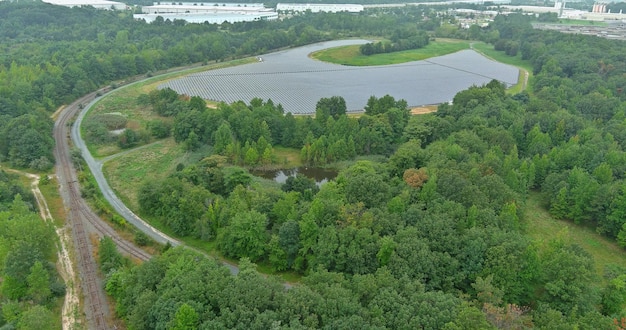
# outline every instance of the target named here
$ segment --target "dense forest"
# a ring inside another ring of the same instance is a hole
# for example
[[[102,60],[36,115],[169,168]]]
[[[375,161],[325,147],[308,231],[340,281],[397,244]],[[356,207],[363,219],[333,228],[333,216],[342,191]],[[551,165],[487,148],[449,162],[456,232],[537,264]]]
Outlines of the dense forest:
[[[132,329],[307,328],[369,328],[478,329],[501,328],[616,329],[621,318],[626,317],[626,270],[609,264],[600,277],[589,252],[558,237],[546,243],[535,242],[525,235],[524,211],[528,195],[539,195],[554,217],[588,226],[626,246],[625,118],[626,46],[624,42],[531,29],[530,17],[522,15],[499,16],[488,28],[465,31],[453,25],[454,20],[424,7],[369,11],[361,15],[336,14],[302,15],[286,21],[212,25],[164,21],[150,25],[133,20],[127,13],[97,11],[89,8],[60,8],[36,2],[0,3],[0,117],[0,157],[15,166],[45,169],[52,164],[49,115],[60,105],[112,81],[185,64],[221,60],[334,38],[369,35],[391,38],[397,30],[416,26],[434,36],[477,38],[531,63],[534,76],[528,91],[510,96],[499,82],[468,88],[431,115],[410,116],[405,102],[390,95],[369,98],[364,115],[347,117],[341,95],[319,100],[315,117],[296,117],[270,100],[250,100],[208,109],[202,99],[177,95],[168,89],[138,97],[164,119],[146,128],[154,139],[171,135],[187,151],[209,144],[214,152],[197,163],[181,166],[162,182],[151,180],[137,188],[142,213],[164,222],[175,233],[211,242],[224,256],[241,260],[239,275],[233,276],[216,262],[184,249],[171,249],[140,266],[130,267],[105,240],[101,257],[107,291],[116,300],[116,312]],[[50,235],[46,229],[34,230],[34,216],[23,201],[31,198],[7,184],[0,187],[5,206],[0,206],[0,254],[3,268],[0,326],[29,328],[19,316],[29,312],[50,316],[46,304],[51,296],[63,293],[45,262],[54,249],[36,235]],[[335,180],[318,187],[306,177],[294,177],[280,187],[258,183],[243,167],[272,163],[274,146],[296,148],[304,162],[316,166],[352,159]],[[290,287],[256,273],[254,263],[303,275],[302,281]],[[120,147],[136,145],[130,132]],[[10,227],[28,226],[28,231]]]
[[[57,298],[65,295],[65,285],[57,272],[54,262],[56,258],[56,237],[53,227],[42,221],[35,207],[35,199],[31,192],[23,187],[18,175],[0,171],[0,329],[51,329],[60,328],[60,319],[57,315],[59,310]]]
[[[468,328],[614,328],[614,321],[626,315],[625,269],[608,265],[602,278],[596,273],[592,255],[559,237],[541,245],[525,236],[525,202],[529,195],[540,193],[553,216],[583,224],[625,245],[626,229],[624,213],[624,97],[621,92],[624,81],[624,42],[532,30],[528,16],[499,16],[481,35],[531,63],[534,77],[530,90],[510,96],[498,81],[459,92],[450,104],[440,105],[436,114],[410,117],[405,103],[390,96],[369,98],[364,114],[356,118],[345,115],[345,101],[339,96],[318,101],[316,117],[292,117],[279,105],[257,99],[208,109],[203,103],[162,90],[143,96],[157,112],[165,104],[178,104],[178,110],[167,114],[174,117],[172,135],[185,148],[212,145],[214,154],[193,165],[182,167],[162,182],[148,181],[138,190],[142,213],[159,218],[177,234],[212,241],[226,257],[240,258],[272,267],[276,271],[290,270],[304,274],[303,283],[286,292],[276,283],[263,279],[266,300],[258,298],[250,316],[218,303],[226,299],[208,288],[205,296],[154,305],[149,310],[150,319],[137,328],[164,328],[195,312],[192,324],[201,328],[291,327],[296,328],[399,328]],[[240,161],[248,167],[270,159],[272,145],[301,149],[302,160],[316,166],[351,157],[366,157],[341,170],[337,179],[319,187],[305,177],[293,177],[280,188],[256,183],[244,170],[229,166]],[[165,299],[185,286],[183,277],[166,286],[186,266],[164,267],[148,288],[138,273],[122,271],[112,276],[108,290],[119,299],[118,311],[132,321],[147,311],[137,306],[144,299]],[[291,300],[303,294],[301,290],[307,291],[306,301],[319,301],[320,308]],[[420,285],[409,293],[427,296],[407,298],[405,284]],[[147,272],[163,261],[153,261],[136,271]],[[306,312],[293,311],[293,306],[306,306]],[[380,276],[390,280],[388,286],[379,284]],[[336,306],[353,306],[350,311],[336,310]],[[428,301],[433,310],[424,309],[423,301]],[[190,256],[177,258],[182,264]]]

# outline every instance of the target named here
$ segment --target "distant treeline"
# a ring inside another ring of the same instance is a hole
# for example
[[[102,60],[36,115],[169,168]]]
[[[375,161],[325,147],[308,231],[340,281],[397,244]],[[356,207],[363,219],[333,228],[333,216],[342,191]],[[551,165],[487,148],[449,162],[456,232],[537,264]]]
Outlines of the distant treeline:
[[[470,88],[455,95],[452,104],[440,105],[436,114],[411,117],[395,134],[391,118],[378,98],[359,119],[349,119],[342,113],[341,98],[319,100],[317,117],[298,119],[297,137],[273,139],[282,143],[297,141],[327,141],[332,134],[349,146],[351,136],[338,134],[352,127],[367,127],[372,136],[395,136],[385,144],[385,139],[376,140],[374,153],[384,156],[381,161],[359,161],[341,171],[336,181],[325,184],[318,190],[307,178],[297,177],[279,189],[255,183],[244,170],[230,167],[224,158],[213,155],[196,164],[181,168],[162,183],[148,182],[139,189],[141,209],[168,222],[173,229],[214,243],[223,254],[233,258],[245,257],[278,270],[290,270],[316,276],[320,270],[351,277],[388,272],[396,284],[406,278],[420,280],[429,292],[462,292],[469,297],[465,302],[481,310],[475,321],[485,327],[550,328],[555,325],[609,327],[626,314],[626,268],[609,264],[604,271],[605,282],[600,284],[591,254],[559,237],[541,245],[524,235],[524,206],[527,195],[540,193],[553,216],[591,227],[626,246],[626,174],[626,127],[624,43],[598,38],[532,30],[527,15],[498,16],[490,28],[477,30],[479,38],[502,44],[517,44],[519,56],[534,67],[531,90],[510,96],[498,81]],[[183,114],[175,116],[182,127],[194,127],[214,148],[245,134],[245,129],[266,122],[270,136],[292,132],[269,115],[280,107],[254,99],[248,106],[242,103],[221,106],[195,118],[216,118],[203,125],[190,125]],[[357,328],[378,321],[390,328],[394,317],[374,319],[370,304],[352,321]],[[415,319],[407,320],[426,328],[441,328],[441,324],[454,325],[454,318],[439,314],[426,324],[414,313]],[[251,317],[257,322],[284,322],[280,305],[262,308],[273,320],[260,321],[260,313]],[[318,326],[328,326],[345,319],[325,316],[325,309],[315,311]],[[235,326],[222,309],[215,311],[214,321]],[[402,115],[406,107],[391,98],[393,105]],[[193,200],[174,196],[194,196]],[[404,301],[400,296],[388,301]],[[207,310],[198,305],[197,313]]]
[[[427,46],[429,42],[429,36],[424,30],[417,31],[403,30],[405,31],[397,30],[392,37],[390,41],[383,41],[367,43],[360,46],[360,52],[364,55],[370,55],[384,53],[388,53],[406,50],[417,49]]]

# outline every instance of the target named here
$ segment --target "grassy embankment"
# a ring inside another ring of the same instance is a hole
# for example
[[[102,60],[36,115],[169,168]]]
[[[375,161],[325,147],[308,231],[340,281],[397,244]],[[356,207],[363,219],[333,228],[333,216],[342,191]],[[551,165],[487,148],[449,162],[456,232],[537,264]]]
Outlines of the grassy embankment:
[[[474,42],[466,40],[450,39],[437,39],[422,49],[410,50],[398,52],[366,56],[360,54],[359,45],[354,45],[332,48],[319,51],[311,54],[312,58],[319,60],[338,64],[356,66],[363,66],[396,64],[421,60],[453,53],[462,50],[472,48],[487,57],[499,62],[519,67],[520,71],[517,84],[509,88],[509,93],[514,94],[520,92],[528,88],[528,82],[532,76],[532,66],[526,61],[522,60],[520,54],[513,57],[509,56],[502,52],[494,50],[492,45],[481,42]]]
[[[541,252],[550,241],[559,238],[563,239],[566,243],[576,244],[580,246],[594,257],[596,269],[600,282],[604,282],[604,267],[612,263],[626,268],[626,252],[613,241],[596,233],[593,229],[576,224],[570,221],[560,220],[554,219],[549,213],[544,206],[539,193],[531,193],[527,201],[523,218],[524,230],[527,235],[538,243],[539,249]]]
[[[46,200],[49,210],[55,222],[55,225],[61,227],[65,224],[65,220],[67,215],[58,187],[59,184],[56,177],[50,179],[50,181],[44,184],[40,184],[39,188],[41,192],[44,196]]]
[[[470,48],[470,42],[466,40],[444,39],[437,39],[436,41],[432,41],[425,47],[420,49],[381,54],[366,56],[360,54],[359,45],[352,45],[327,49],[315,52],[310,55],[313,58],[322,61],[345,65],[356,66],[367,66],[396,64],[421,60],[453,53],[461,50]]]

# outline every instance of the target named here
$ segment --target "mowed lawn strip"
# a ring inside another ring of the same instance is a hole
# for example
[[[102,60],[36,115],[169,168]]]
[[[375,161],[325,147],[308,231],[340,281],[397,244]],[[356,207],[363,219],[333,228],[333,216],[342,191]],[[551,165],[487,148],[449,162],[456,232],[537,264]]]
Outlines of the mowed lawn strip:
[[[577,244],[593,256],[595,263],[596,271],[601,281],[604,281],[603,275],[605,266],[611,264],[616,264],[626,268],[626,252],[613,241],[596,233],[593,229],[576,224],[570,221],[560,220],[554,219],[544,207],[541,201],[541,197],[539,193],[531,193],[526,203],[524,218],[524,225],[526,234],[540,245],[540,251],[545,248],[550,241],[561,237],[566,243]]]
[[[354,66],[363,66],[386,65],[403,63],[421,60],[453,53],[470,48],[470,41],[465,40],[447,39],[438,39],[430,42],[425,48],[404,51],[366,56],[361,54],[359,50],[360,45],[355,45],[345,46],[327,49],[312,53],[310,56],[315,59],[322,61],[338,64]]]

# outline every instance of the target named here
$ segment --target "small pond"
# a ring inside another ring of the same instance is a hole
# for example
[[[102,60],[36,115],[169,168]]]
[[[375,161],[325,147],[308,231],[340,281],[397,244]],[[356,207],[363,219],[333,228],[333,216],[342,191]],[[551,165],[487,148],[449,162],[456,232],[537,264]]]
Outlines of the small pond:
[[[278,183],[282,184],[286,182],[287,178],[291,176],[296,176],[298,173],[314,180],[318,186],[331,180],[337,176],[338,172],[337,170],[313,167],[298,167],[291,169],[265,170],[254,170],[249,172],[252,174],[267,179],[273,180]]]

